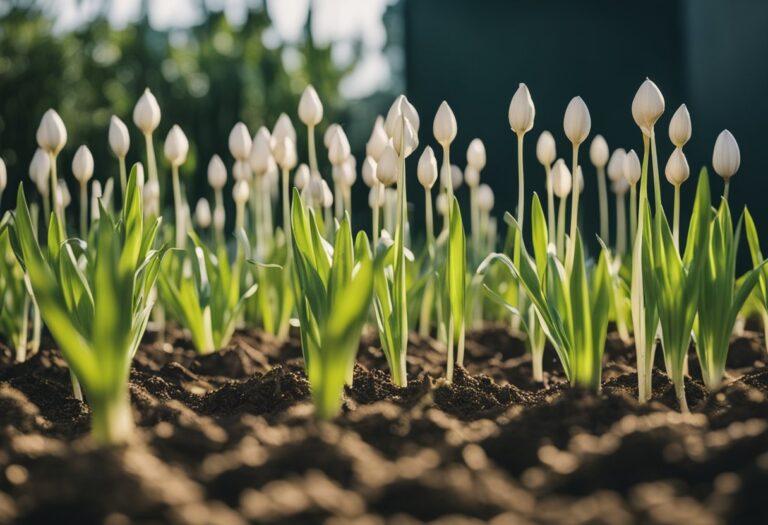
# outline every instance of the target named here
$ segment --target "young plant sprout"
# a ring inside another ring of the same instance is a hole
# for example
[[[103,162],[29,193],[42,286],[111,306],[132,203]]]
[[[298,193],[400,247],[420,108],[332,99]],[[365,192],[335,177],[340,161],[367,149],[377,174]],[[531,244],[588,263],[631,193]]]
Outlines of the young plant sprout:
[[[164,153],[166,158],[171,165],[175,216],[175,247],[180,249],[184,247],[186,235],[185,227],[186,223],[183,211],[185,202],[182,192],[179,176],[179,168],[186,160],[189,149],[189,142],[182,130],[178,125],[174,125],[168,133],[164,146]]]
[[[731,133],[726,129],[721,132],[718,136],[715,143],[712,162],[715,172],[724,179],[724,186],[723,197],[728,200],[729,187],[731,178],[735,175],[740,166],[740,151],[737,142]]]
[[[108,131],[108,140],[110,148],[118,160],[119,168],[119,178],[121,191],[121,195],[125,195],[127,180],[126,158],[130,145],[130,138],[127,126],[121,119],[112,114]],[[143,186],[143,182],[139,186]]]
[[[40,309],[42,317],[72,370],[82,385],[92,412],[91,435],[100,443],[118,443],[126,440],[130,435],[133,424],[128,393],[128,377],[131,360],[144,332],[152,305],[149,299],[165,249],[152,249],[160,220],[151,221],[145,228],[135,170],[131,172],[121,216],[115,218],[103,209],[94,235],[95,245],[81,254],[85,261],[85,269],[78,265],[75,253],[83,249],[78,243],[61,238],[56,216],[52,216],[47,252],[45,256],[36,238],[23,188],[19,187],[15,220],[12,230],[16,255],[27,273],[29,286]]]
[[[589,151],[590,161],[597,170],[597,174],[599,198],[600,222],[600,238],[607,244],[609,240],[608,198],[607,193],[606,175],[605,171],[609,158],[609,150],[607,142],[602,135],[596,135],[591,142]]]
[[[343,217],[335,236],[335,243],[332,248],[322,237],[313,211],[305,207],[298,190],[294,190],[292,208],[292,247],[298,286],[294,290],[301,330],[301,341],[306,371],[310,382],[317,418],[330,420],[340,409],[344,384],[351,384],[353,366],[362,330],[367,318],[373,293],[374,267],[368,239],[363,232],[358,233],[354,245],[348,216]]]
[[[83,145],[78,148],[73,158],[72,165],[72,171],[75,178],[78,181],[80,189],[80,198],[79,202],[80,214],[80,238],[87,238],[88,223],[87,221],[88,205],[88,194],[87,187],[88,181],[92,178],[94,170],[94,161],[91,153],[87,146]]]
[[[723,198],[716,214],[709,227],[709,244],[706,263],[703,270],[698,303],[698,318],[695,325],[696,348],[705,384],[709,390],[714,390],[719,386],[723,378],[730,339],[739,312],[752,291],[763,275],[765,261],[760,262],[741,279],[736,280],[736,261],[741,229],[741,219],[734,232],[728,201]]]
[[[556,236],[555,204],[551,170],[552,166],[556,159],[556,146],[554,138],[550,132],[545,130],[540,135],[536,145],[536,154],[538,162],[545,168],[547,199],[547,213],[548,235],[550,242],[555,242]]]
[[[161,113],[159,105],[156,99],[147,87],[134,107],[133,116],[134,123],[144,136],[146,145],[147,161],[148,181],[158,183],[157,165],[152,134],[157,128],[160,122],[161,117]]]
[[[578,219],[579,197],[581,192],[580,181],[578,173],[578,148],[586,139],[591,129],[591,119],[589,111],[582,98],[577,96],[570,101],[565,112],[563,125],[566,136],[572,144],[573,153],[572,170],[574,178],[574,188],[572,200],[570,229],[568,249],[566,251],[566,272],[570,273],[573,263],[575,252],[576,233],[578,225]]]

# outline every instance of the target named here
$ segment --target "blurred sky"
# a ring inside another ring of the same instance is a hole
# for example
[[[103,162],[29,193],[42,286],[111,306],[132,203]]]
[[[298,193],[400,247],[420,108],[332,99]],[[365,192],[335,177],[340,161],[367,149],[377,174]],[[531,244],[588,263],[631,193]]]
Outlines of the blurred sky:
[[[310,2],[313,6],[312,32],[317,43],[322,44],[334,43],[334,58],[340,66],[353,60],[353,41],[359,39],[363,46],[361,59],[355,71],[344,79],[341,88],[344,95],[351,98],[367,96],[391,81],[390,64],[383,52],[386,36],[382,16],[390,0],[147,0],[150,24],[159,29],[184,28],[202,21],[202,4],[210,10],[224,10],[228,18],[235,25],[244,19],[247,9],[262,6],[265,1],[276,30],[265,35],[265,45],[277,45],[280,41],[293,42],[299,39],[307,19]],[[60,10],[55,29],[60,32],[73,29],[97,15],[104,5],[103,0],[58,0],[51,2],[52,8]],[[110,3],[108,15],[115,27],[122,27],[133,22],[140,16],[142,0],[118,0]]]

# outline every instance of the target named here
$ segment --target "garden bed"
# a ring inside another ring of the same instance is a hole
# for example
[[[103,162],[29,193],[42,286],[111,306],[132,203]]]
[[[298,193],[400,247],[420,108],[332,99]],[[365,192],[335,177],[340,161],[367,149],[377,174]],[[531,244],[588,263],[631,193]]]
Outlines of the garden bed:
[[[768,513],[762,499],[768,487],[768,374],[762,338],[750,331],[732,341],[727,371],[732,381],[710,396],[696,379],[686,384],[691,415],[680,415],[672,385],[658,367],[654,374],[653,401],[638,405],[633,351],[610,332],[600,395],[569,388],[552,351],[545,357],[546,385],[531,383],[531,363],[522,343],[499,326],[468,334],[466,368],[458,370],[453,385],[443,383],[445,356],[433,342],[412,337],[408,355],[409,387],[392,387],[377,341],[364,337],[352,389],[347,391],[343,412],[332,424],[315,421],[297,338],[282,346],[259,332],[238,333],[226,350],[200,358],[179,332],[167,335],[173,346],[148,340],[140,347],[132,368],[130,390],[138,428],[129,446],[98,449],[88,437],[89,408],[71,397],[68,371],[50,341],[24,364],[11,364],[11,352],[3,348],[0,371],[0,522],[43,523],[334,523],[634,523],[765,523]],[[690,373],[697,378],[696,354],[690,353]]]

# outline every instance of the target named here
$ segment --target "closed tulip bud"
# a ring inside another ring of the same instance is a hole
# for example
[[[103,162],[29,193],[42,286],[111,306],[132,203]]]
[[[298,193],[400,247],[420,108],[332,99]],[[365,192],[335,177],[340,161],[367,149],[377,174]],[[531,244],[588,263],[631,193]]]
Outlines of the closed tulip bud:
[[[233,179],[237,182],[242,181],[240,180],[250,181],[252,177],[250,171],[249,166],[246,162],[242,161],[235,161],[233,165],[232,171]]]
[[[455,116],[452,110],[445,100],[440,105],[433,121],[433,133],[437,142],[445,147],[451,144],[457,135],[457,124]]]
[[[451,165],[447,172],[445,168],[441,169],[441,181],[444,186],[449,183],[451,184],[451,188],[455,191],[461,186],[463,179],[463,175],[462,171],[459,167],[455,165]]]
[[[189,149],[189,143],[187,138],[184,133],[178,125],[174,125],[169,132],[166,138],[164,146],[164,153],[166,158],[173,166],[177,167],[183,164],[186,160]]]
[[[139,188],[143,188],[145,183],[145,174],[144,169],[142,164],[137,162],[134,166],[136,170],[136,178],[137,184]]]
[[[484,144],[479,138],[475,138],[469,144],[466,155],[467,164],[479,172],[486,166],[486,152]]]
[[[569,140],[575,145],[581,144],[587,137],[591,129],[591,117],[588,109],[582,98],[577,96],[570,101],[565,112],[563,124],[565,133]]]
[[[343,186],[350,188],[353,186],[357,179],[356,164],[354,157],[350,156],[345,163],[340,166],[340,180]]]
[[[197,225],[201,228],[205,229],[209,227],[212,221],[212,216],[211,209],[209,203],[205,198],[198,199],[195,209],[195,221]]]
[[[478,187],[480,183],[480,173],[477,169],[470,165],[468,165],[464,171],[464,180],[469,187],[474,188]]]
[[[607,143],[603,136],[598,134],[593,139],[590,146],[590,151],[589,151],[591,163],[597,168],[604,168],[607,164],[609,160],[609,148]]]
[[[379,208],[383,206],[385,202],[385,187],[380,183],[378,181],[370,188],[368,201],[369,205],[372,209]]]
[[[143,200],[143,211],[146,216],[158,216],[160,209],[159,200],[160,190],[158,181],[154,180],[150,180],[145,184],[142,196]]]
[[[92,221],[96,221],[100,219],[100,215],[99,200],[102,198],[103,192],[101,184],[98,180],[94,180],[91,185],[91,198],[90,207],[91,209]]]
[[[323,188],[323,197],[322,204],[323,208],[331,208],[333,204],[334,200],[334,195],[328,184],[325,180],[322,180]]]
[[[641,179],[641,166],[639,158],[634,150],[630,150],[624,157],[623,170],[624,177],[631,186],[636,184]]]
[[[394,184],[397,182],[399,161],[397,154],[391,143],[389,142],[377,164],[376,174],[379,181],[385,186],[389,186]]]
[[[417,168],[417,178],[423,187],[428,190],[434,186],[438,176],[438,171],[436,157],[431,147],[427,146],[420,157]]]
[[[436,209],[438,213],[442,216],[446,216],[448,212],[447,198],[445,193],[441,192],[437,197],[435,203]]]
[[[665,167],[665,175],[667,179],[672,185],[679,186],[689,178],[690,172],[689,166],[686,158],[681,148],[677,147],[672,153]]]
[[[309,168],[306,164],[302,164],[298,166],[298,167],[294,175],[294,183],[295,187],[301,190],[305,188],[309,182],[310,178],[310,172]]]
[[[629,188],[629,183],[622,177],[612,182],[611,187],[613,192],[618,195],[625,195]]]
[[[351,152],[349,143],[346,135],[340,126],[337,125],[329,140],[328,151],[329,160],[333,166],[339,166],[345,163],[349,157]]]
[[[41,186],[46,188],[45,192],[39,191],[48,196],[48,180],[50,172],[50,159],[43,149],[38,148],[35,152],[29,166],[29,175],[31,180],[35,183],[39,190]]]
[[[66,209],[71,203],[71,194],[66,184],[63,180],[59,180],[57,185],[56,200],[58,206],[62,209]]]
[[[252,145],[252,140],[247,126],[242,122],[238,122],[229,133],[228,144],[230,152],[235,159],[243,161],[248,159],[249,157]]]
[[[383,118],[379,116],[376,120],[370,137],[366,145],[366,155],[370,157],[374,160],[378,161],[386,148],[389,138],[384,128],[384,123]]]
[[[72,171],[75,178],[81,184],[85,184],[92,178],[94,170],[94,159],[89,149],[85,145],[81,145],[77,150],[73,158],[72,165]]]
[[[250,190],[248,182],[244,180],[239,180],[235,185],[233,189],[233,198],[234,202],[238,205],[244,205],[248,201],[250,194]]]
[[[682,104],[674,114],[669,125],[669,136],[671,141],[676,147],[681,148],[691,139],[692,129],[690,114],[685,104]]]
[[[161,114],[160,108],[156,98],[147,87],[134,108],[133,115],[134,124],[145,134],[150,134],[157,128],[160,122]]]
[[[311,177],[308,187],[309,193],[314,206],[321,206],[323,205],[325,193],[324,188],[324,182],[318,173],[314,173]]]
[[[477,193],[477,205],[480,210],[485,212],[489,212],[493,209],[495,200],[493,191],[489,185],[485,184],[481,184],[478,188]]]
[[[646,79],[637,91],[632,103],[632,115],[636,123],[644,134],[650,137],[652,128],[663,113],[665,109],[665,102],[663,96],[655,83],[648,79]]]
[[[291,170],[298,164],[297,153],[295,143],[290,137],[286,136],[276,144],[273,150],[275,160],[280,167],[285,170]]]
[[[583,171],[582,170],[581,165],[578,165],[576,169],[576,175],[575,179],[577,182],[577,187],[579,191],[579,193],[583,193],[585,184],[584,183]]]
[[[291,139],[295,145],[297,138],[296,131],[288,114],[281,113],[276,122],[271,134],[273,142],[276,144],[287,138]]]
[[[727,130],[723,130],[717,137],[713,152],[713,166],[716,173],[723,178],[728,180],[735,175],[740,166],[740,152],[739,147],[733,135]]]
[[[216,207],[213,212],[213,223],[214,227],[218,230],[223,230],[225,225],[226,219],[226,213],[224,207]]]
[[[609,179],[614,182],[618,180],[624,179],[624,160],[626,156],[626,152],[623,148],[619,148],[614,150],[609,160],[607,167],[607,174]]]
[[[556,158],[556,146],[554,138],[550,132],[545,130],[539,136],[536,146],[536,155],[537,159],[542,166],[551,166]]]
[[[570,171],[563,160],[564,159],[558,159],[553,166],[551,174],[553,191],[558,198],[564,199],[570,194],[572,187],[572,176]]]
[[[217,154],[214,154],[210,160],[207,169],[207,176],[209,185],[215,189],[220,189],[225,186],[227,178],[227,172],[225,164]]]
[[[397,153],[407,157],[418,147],[418,137],[416,131],[412,126],[409,120],[407,118],[396,121],[393,139],[393,145]],[[401,152],[401,144],[403,148]]]
[[[408,120],[416,133],[419,131],[420,120],[417,112],[404,95],[399,95],[389,109],[384,125],[385,131],[390,138],[394,138],[395,130],[398,121],[401,121],[403,116]]]
[[[258,130],[252,141],[252,146],[249,159],[250,166],[254,173],[258,175],[263,175],[269,170],[272,159],[271,142],[271,137],[266,127],[262,126]]]
[[[529,91],[527,87],[524,83],[520,83],[518,88],[511,100],[508,113],[509,124],[511,129],[517,134],[521,135],[531,130],[534,124],[535,112],[535,108]]]
[[[44,114],[37,130],[36,136],[37,142],[39,147],[47,152],[57,155],[63,148],[67,140],[67,132],[64,124],[58,113],[54,109],[49,109]]]
[[[362,178],[364,183],[370,188],[372,188],[378,184],[379,184],[376,173],[377,169],[377,163],[371,156],[367,156],[364,160],[362,167]]]
[[[128,129],[124,122],[116,116],[111,116],[108,134],[108,139],[109,145],[116,157],[123,158],[126,156],[130,146],[130,137]]]
[[[7,170],[6,165],[2,158],[0,158],[0,193],[4,191],[7,185]]]
[[[308,85],[303,92],[299,103],[298,112],[300,120],[307,126],[316,126],[322,120],[323,114],[323,106],[315,89],[312,85]]]
[[[332,139],[337,130],[341,129],[340,125],[336,123],[331,123],[326,130],[323,136],[323,142],[326,149],[330,149]]]

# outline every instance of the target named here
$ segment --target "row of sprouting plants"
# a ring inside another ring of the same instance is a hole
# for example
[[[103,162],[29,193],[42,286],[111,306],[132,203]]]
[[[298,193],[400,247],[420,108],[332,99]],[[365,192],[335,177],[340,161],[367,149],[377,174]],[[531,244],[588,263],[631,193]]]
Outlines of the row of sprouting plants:
[[[511,100],[508,118],[517,140],[518,203],[514,215],[507,213],[505,242],[498,247],[493,190],[479,181],[487,158],[479,138],[469,144],[464,172],[449,161],[458,126],[451,108],[443,101],[434,117],[432,130],[438,151],[427,145],[420,152],[415,175],[423,191],[426,231],[409,228],[406,159],[419,151],[420,115],[404,95],[396,99],[385,118],[376,119],[359,171],[343,128],[332,123],[322,136],[332,173],[319,172],[316,135],[323,118],[323,105],[311,85],[303,92],[297,112],[308,136],[307,164],[300,164],[293,121],[283,113],[271,131],[261,126],[253,136],[244,123],[236,123],[230,134],[231,171],[218,155],[210,159],[207,175],[213,206],[205,198],[190,207],[181,175],[190,145],[180,127],[172,126],[162,148],[171,175],[158,173],[154,135],[162,121],[159,104],[148,89],[135,106],[132,119],[145,140],[129,172],[130,135],[127,126],[115,115],[108,130],[109,145],[117,160],[119,178],[95,181],[93,157],[85,145],[76,150],[71,168],[79,193],[79,221],[66,214],[71,198],[65,176],[58,177],[57,158],[67,142],[66,127],[54,109],[44,114],[37,133],[38,148],[28,170],[38,194],[31,199],[20,184],[15,208],[2,221],[2,331],[22,361],[38,349],[44,323],[70,366],[74,394],[91,406],[93,437],[106,444],[126,440],[133,426],[128,390],[130,363],[151,320],[162,338],[166,321],[184,328],[201,355],[225,348],[238,326],[258,326],[284,340],[293,321],[299,328],[305,366],[318,418],[332,418],[341,408],[344,386],[352,383],[355,358],[365,326],[376,330],[394,385],[406,386],[409,333],[434,334],[446,350],[446,382],[463,363],[465,331],[489,321],[504,321],[524,337],[532,356],[534,380],[543,381],[542,360],[546,343],[554,348],[571,385],[599,391],[606,334],[611,321],[626,342],[635,341],[640,402],[649,401],[655,348],[660,337],[666,369],[674,384],[681,410],[687,410],[684,383],[689,345],[694,342],[706,387],[714,390],[722,382],[731,333],[746,303],[768,317],[768,282],[755,225],[746,209],[734,228],[727,191],[740,163],[738,144],[728,131],[721,132],[714,147],[712,166],[724,180],[724,193],[713,206],[707,170],[702,168],[685,240],[680,237],[680,189],[691,171],[683,149],[691,136],[691,117],[683,104],[669,122],[669,137],[675,148],[663,173],[675,189],[671,228],[663,205],[655,128],[666,107],[657,85],[647,79],[639,88],[631,108],[642,139],[642,152],[612,150],[600,134],[590,140],[590,170],[581,167],[579,155],[591,132],[591,118],[585,102],[577,96],[566,107],[562,128],[572,147],[570,164],[557,158],[554,135],[544,130],[536,143],[536,155],[546,177],[546,203],[525,191],[523,143],[534,124],[535,110],[528,88],[522,83]],[[589,259],[578,224],[580,192],[589,190],[596,179],[600,205],[600,252]],[[355,232],[351,220],[351,190],[359,172],[368,189],[373,229]],[[736,276],[736,253],[743,225],[755,267],[742,276]],[[469,238],[455,193],[464,185],[469,188]],[[230,186],[235,211],[234,228],[227,234],[224,188]],[[163,201],[171,192],[174,220],[163,223]],[[608,182],[615,196],[616,220],[609,220]],[[0,165],[0,187],[5,189],[5,165]],[[648,196],[653,176],[653,202]]]

